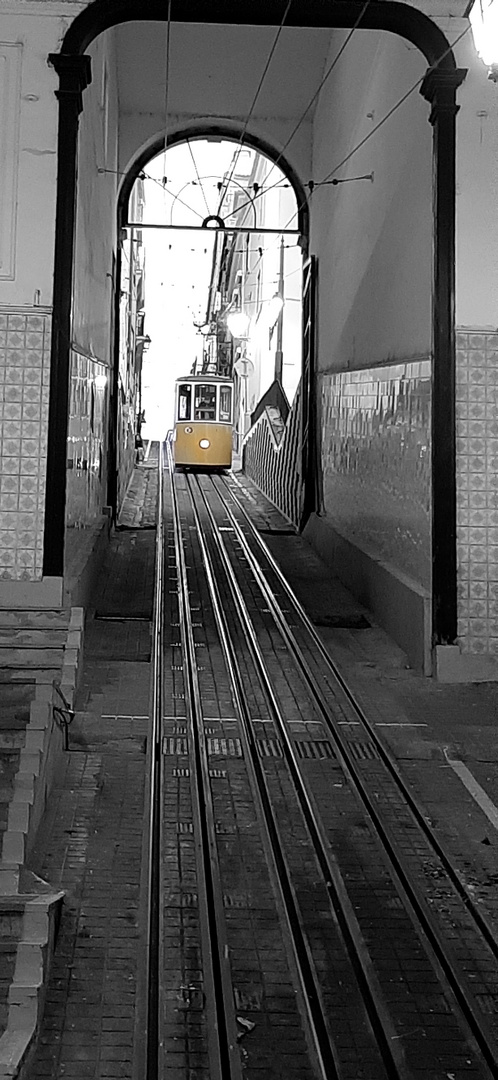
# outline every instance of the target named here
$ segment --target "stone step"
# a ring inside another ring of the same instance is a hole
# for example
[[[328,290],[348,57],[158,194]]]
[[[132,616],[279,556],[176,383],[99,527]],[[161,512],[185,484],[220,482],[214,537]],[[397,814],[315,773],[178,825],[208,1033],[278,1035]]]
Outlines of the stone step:
[[[25,628],[30,629],[67,630],[69,626],[70,614],[69,610],[58,611],[14,609],[0,608],[0,627]]]
[[[22,732],[26,731],[26,725],[29,724],[29,710],[27,710],[25,715],[19,714],[14,716],[10,715],[3,710],[2,702],[0,700],[0,749],[18,745],[17,741]]]
[[[54,669],[56,673],[62,665],[64,651],[62,647],[50,649],[38,648],[19,649],[13,647],[9,648],[0,648],[0,669],[16,669],[25,672],[35,669]]]
[[[2,627],[0,624],[0,648],[64,648],[67,638],[67,630],[64,628],[54,630],[50,629],[9,627]]]
[[[0,665],[0,701],[3,693],[3,686],[8,684],[12,685],[16,683],[27,683],[30,678],[36,689],[36,683],[50,683],[56,680],[60,679],[61,665],[42,668],[38,669],[37,665],[29,666],[28,660],[26,660],[26,665],[20,668],[4,666]],[[50,660],[56,660],[53,652]],[[36,674],[32,669],[36,667]]]
[[[18,904],[10,906],[4,901],[0,910],[0,1035],[6,1030],[9,1014],[9,1006],[8,1001],[10,987],[14,978],[18,943],[21,939],[23,923],[23,908]]]

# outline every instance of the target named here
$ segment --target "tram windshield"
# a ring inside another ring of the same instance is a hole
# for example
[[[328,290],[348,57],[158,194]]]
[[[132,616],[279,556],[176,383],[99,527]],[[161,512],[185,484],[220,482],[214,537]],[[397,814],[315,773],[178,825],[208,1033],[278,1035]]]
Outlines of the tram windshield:
[[[191,416],[191,396],[192,388],[190,384],[180,384],[178,390],[178,420],[190,420]]]
[[[232,388],[229,386],[220,386],[220,393],[219,418],[221,422],[231,422],[232,398]]]
[[[195,421],[214,421],[216,418],[216,385],[200,384],[195,387],[195,394],[194,417]]]

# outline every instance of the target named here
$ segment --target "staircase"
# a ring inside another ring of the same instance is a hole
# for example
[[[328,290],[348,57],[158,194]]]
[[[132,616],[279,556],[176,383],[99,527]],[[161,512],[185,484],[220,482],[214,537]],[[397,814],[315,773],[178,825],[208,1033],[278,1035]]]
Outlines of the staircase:
[[[0,1080],[22,1079],[43,1006],[44,987],[63,897],[26,868],[57,767],[65,750],[63,723],[71,715],[81,654],[84,612],[79,607],[68,610],[0,610],[0,1076]]]

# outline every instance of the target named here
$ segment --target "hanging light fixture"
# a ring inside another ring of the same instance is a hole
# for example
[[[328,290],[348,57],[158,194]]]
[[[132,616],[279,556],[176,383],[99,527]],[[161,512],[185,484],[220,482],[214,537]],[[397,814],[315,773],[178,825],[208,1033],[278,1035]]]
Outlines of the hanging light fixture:
[[[498,0],[475,0],[469,14],[475,46],[478,54],[488,68],[488,78],[498,83]]]
[[[240,311],[231,312],[227,317],[227,326],[234,338],[242,338],[246,335],[249,325],[249,319],[246,314]]]

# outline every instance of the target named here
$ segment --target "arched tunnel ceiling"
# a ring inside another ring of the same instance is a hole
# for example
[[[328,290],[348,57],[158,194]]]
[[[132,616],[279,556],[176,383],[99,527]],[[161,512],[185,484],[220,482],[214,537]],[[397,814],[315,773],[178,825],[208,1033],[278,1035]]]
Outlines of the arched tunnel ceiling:
[[[276,36],[276,28],[249,26],[223,26],[173,23],[171,29],[168,113],[189,117],[199,116],[217,118],[228,117],[246,119]],[[320,29],[284,28],[259,95],[254,115],[299,119],[316,90],[323,72],[333,31]],[[121,24],[113,32],[116,39],[120,112],[124,114],[137,113],[162,116],[165,106],[165,71],[166,25],[157,23],[134,23]]]

